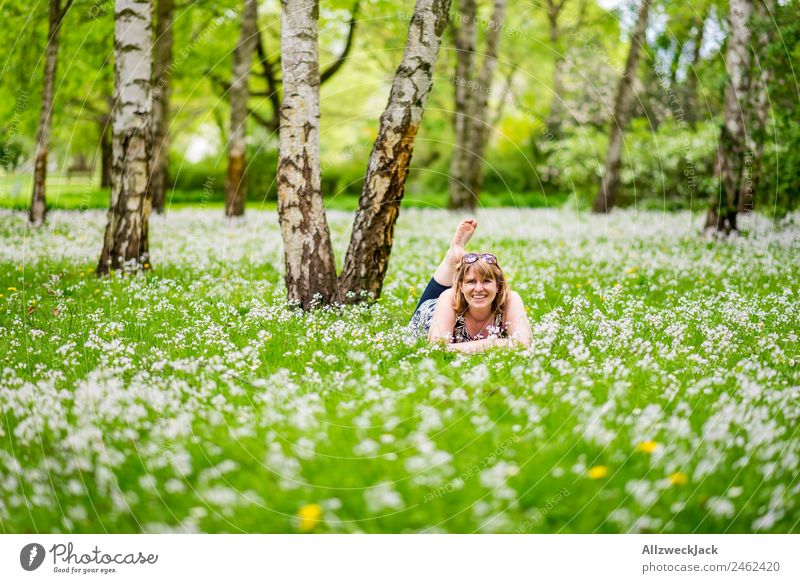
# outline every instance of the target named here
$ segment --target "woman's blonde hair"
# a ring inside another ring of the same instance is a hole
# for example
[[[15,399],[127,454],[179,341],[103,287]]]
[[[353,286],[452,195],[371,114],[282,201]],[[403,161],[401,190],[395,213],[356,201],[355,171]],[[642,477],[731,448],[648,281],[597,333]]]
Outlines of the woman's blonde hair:
[[[470,268],[475,267],[475,277],[487,278],[497,283],[497,293],[492,303],[492,314],[503,313],[509,295],[509,291],[505,276],[500,266],[496,263],[489,264],[482,258],[470,264],[466,264],[462,262],[457,266],[454,279],[453,294],[453,303],[455,311],[457,315],[464,315],[467,311],[469,307],[462,290],[464,280]]]

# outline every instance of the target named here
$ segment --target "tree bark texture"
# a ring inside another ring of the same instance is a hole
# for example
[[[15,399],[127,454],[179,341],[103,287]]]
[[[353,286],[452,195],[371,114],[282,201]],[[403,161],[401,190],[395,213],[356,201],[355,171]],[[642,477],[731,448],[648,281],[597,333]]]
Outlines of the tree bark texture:
[[[468,181],[469,187],[473,194],[473,200],[477,201],[482,188],[485,150],[488,143],[490,128],[488,124],[488,99],[490,95],[492,82],[497,66],[497,57],[501,30],[505,16],[506,0],[494,0],[491,20],[492,24],[486,32],[486,48],[483,62],[478,77],[478,87],[485,87],[485,91],[477,91],[474,95],[475,100],[472,121],[473,129],[469,134],[468,150],[471,154],[472,162],[468,168]]]
[[[381,117],[379,131],[371,153],[347,254],[339,281],[342,300],[349,303],[362,300],[361,291],[379,297],[387,270],[394,232],[413,150],[414,140],[421,121],[425,103],[432,85],[432,78],[443,33],[447,25],[450,0],[417,0],[407,36],[404,54],[395,76],[387,106]]]
[[[252,58],[258,36],[257,19],[257,0],[244,0],[239,41],[235,48],[233,58],[233,74],[230,92],[231,123],[228,144],[228,165],[225,212],[228,217],[244,215],[246,187],[244,179],[246,159],[246,136],[248,89],[248,82]]]
[[[637,71],[640,54],[645,41],[645,34],[647,26],[650,0],[642,0],[637,17],[637,21],[631,38],[629,51],[624,72],[618,83],[615,98],[609,145],[601,184],[593,205],[593,211],[597,213],[606,213],[614,206],[619,193],[621,174],[621,156],[624,133],[630,116],[633,91],[633,84]]]
[[[253,74],[264,79],[267,85],[266,92],[253,92],[251,96],[265,97],[269,100],[272,107],[272,115],[268,118],[250,110],[251,119],[270,132],[278,131],[279,125],[279,113],[281,97],[281,81],[276,78],[275,71],[279,64],[279,59],[270,60],[266,54],[262,37],[259,31],[256,44],[257,58],[261,65],[261,73],[256,70]],[[336,60],[326,69],[320,73],[320,84],[323,85],[337,74],[348,60],[354,42],[358,21],[358,15],[360,0],[356,0],[352,9],[348,32],[344,47]]]
[[[549,28],[549,37],[551,46],[555,53],[553,77],[553,92],[547,124],[547,132],[557,139],[561,136],[561,126],[564,115],[563,101],[564,97],[564,79],[567,62],[563,55],[564,47],[560,46],[561,34],[558,20],[566,0],[547,0],[547,12]]]
[[[486,47],[482,64],[477,75],[472,75],[468,72],[466,77],[459,76],[456,85],[456,92],[460,89],[459,85],[465,85],[468,89],[465,96],[461,96],[462,103],[456,97],[456,128],[457,142],[451,165],[450,190],[451,196],[450,207],[474,209],[478,200],[483,180],[484,155],[489,134],[488,105],[492,82],[496,68],[500,35],[505,15],[506,0],[495,0],[493,4],[493,13],[486,34]],[[475,35],[474,30],[475,8],[474,0],[465,0],[464,19],[468,18],[467,9],[471,15],[472,25],[470,42],[458,50],[459,55],[468,50],[470,43],[474,54],[475,48]],[[474,58],[465,63],[468,71],[473,68]],[[459,133],[459,117],[462,126]],[[463,111],[459,111],[459,106],[465,107]]]
[[[318,0],[282,0],[281,52],[283,95],[281,110],[278,175],[278,208],[285,255],[285,277],[288,299],[299,304],[305,309],[334,302],[337,298],[335,262],[321,192],[320,161],[320,80],[318,46],[318,27],[319,7]]]
[[[700,62],[701,54],[701,49],[704,37],[706,13],[703,13],[697,24],[698,28],[694,39],[694,43],[692,55],[691,65],[687,75],[686,88],[686,103],[685,120],[694,127],[700,118],[700,108],[697,85],[698,81],[698,76],[697,68]]]
[[[762,0],[755,3],[755,16],[759,25],[755,50],[756,59],[754,63],[750,84],[751,131],[746,132],[749,152],[745,158],[745,169],[743,175],[742,195],[739,201],[738,212],[751,212],[755,205],[755,197],[762,174],[761,161],[767,136],[770,111],[770,103],[768,89],[773,77],[772,69],[763,66],[762,60],[769,50],[771,17],[775,12],[775,0]]]
[[[746,108],[749,102],[751,55],[750,51],[751,23],[754,8],[752,0],[730,0],[729,35],[726,53],[726,63],[729,75],[729,81],[726,89],[724,108],[724,122],[720,139],[720,197],[708,214],[706,228],[727,233],[737,230],[737,215],[743,194],[744,183],[743,176],[746,172],[746,157],[751,155],[747,150],[747,117]]]
[[[34,166],[33,187],[29,212],[29,220],[32,225],[39,226],[44,225],[46,209],[46,179],[54,100],[54,92],[59,42],[60,27],[70,3],[62,10],[60,0],[50,0],[49,11],[48,41],[45,51],[45,66],[41,99],[41,108],[37,132],[37,143]]]
[[[101,124],[101,179],[100,184],[101,188],[111,188],[111,181],[112,145],[112,132],[110,124]]]
[[[110,269],[118,269],[139,264],[147,265],[148,245],[148,222],[151,204],[149,188],[152,148],[152,5],[150,0],[115,0],[115,104],[113,118],[111,197],[103,249],[97,269],[98,276],[108,274]]]
[[[174,0],[157,0],[156,38],[154,42],[153,87],[153,135],[154,139],[153,166],[150,188],[153,208],[159,213],[163,213],[168,179],[168,162],[169,140],[168,131],[170,120],[169,102],[170,94],[170,79],[172,72],[173,50],[173,27]]]
[[[476,0],[457,0],[459,4],[459,24],[455,25],[456,73],[453,80],[454,88],[454,123],[455,145],[453,149],[449,173],[450,208],[474,208],[475,200],[473,193],[469,191],[467,177],[470,158],[467,151],[468,134],[471,118],[473,114],[471,94],[478,89],[470,87],[473,76],[475,52],[477,45],[476,17],[477,13]]]

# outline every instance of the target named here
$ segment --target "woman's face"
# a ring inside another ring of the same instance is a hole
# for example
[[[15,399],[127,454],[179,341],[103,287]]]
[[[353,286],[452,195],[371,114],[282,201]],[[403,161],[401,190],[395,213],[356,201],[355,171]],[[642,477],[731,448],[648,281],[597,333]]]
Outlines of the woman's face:
[[[498,288],[496,280],[492,279],[490,275],[480,276],[473,265],[466,271],[462,285],[462,291],[466,301],[470,309],[474,308],[483,309],[491,306],[497,294]]]

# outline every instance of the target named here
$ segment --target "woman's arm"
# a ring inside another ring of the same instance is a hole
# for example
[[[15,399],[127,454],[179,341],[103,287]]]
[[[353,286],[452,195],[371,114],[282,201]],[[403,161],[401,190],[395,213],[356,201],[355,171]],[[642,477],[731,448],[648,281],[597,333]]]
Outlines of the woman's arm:
[[[456,320],[456,315],[452,300],[452,290],[447,288],[439,297],[432,317],[427,339],[432,342],[438,341],[447,344],[451,343]]]
[[[511,341],[526,347],[530,346],[532,339],[532,334],[530,324],[525,309],[524,304],[518,293],[511,291],[504,319],[506,323],[507,332]]]

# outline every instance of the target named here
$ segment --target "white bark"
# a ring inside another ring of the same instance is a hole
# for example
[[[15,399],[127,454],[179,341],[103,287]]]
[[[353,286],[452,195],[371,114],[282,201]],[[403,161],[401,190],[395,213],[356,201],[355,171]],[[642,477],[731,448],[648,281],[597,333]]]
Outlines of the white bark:
[[[280,147],[278,174],[278,210],[285,251],[285,276],[289,301],[297,301],[305,308],[311,307],[317,295],[322,305],[336,300],[336,278],[335,265],[321,193],[320,166],[320,79],[317,36],[318,4],[316,0],[282,0],[282,27],[281,40],[283,99],[281,108]]]
[[[719,203],[720,213],[709,213],[707,227],[728,232],[737,229],[736,221],[743,188],[742,180],[745,152],[747,148],[746,123],[746,108],[749,104],[751,55],[750,51],[751,31],[751,23],[753,12],[753,0],[730,0],[730,12],[729,17],[730,29],[726,55],[726,64],[729,75],[729,81],[725,96],[724,123],[720,140],[720,177],[725,199]]]
[[[113,120],[111,198],[103,250],[97,273],[103,274],[128,262],[144,263],[148,257],[147,231],[150,208],[149,186],[152,146],[152,103],[151,99],[152,79],[152,5],[150,0],[117,0],[115,6],[115,105]]]

